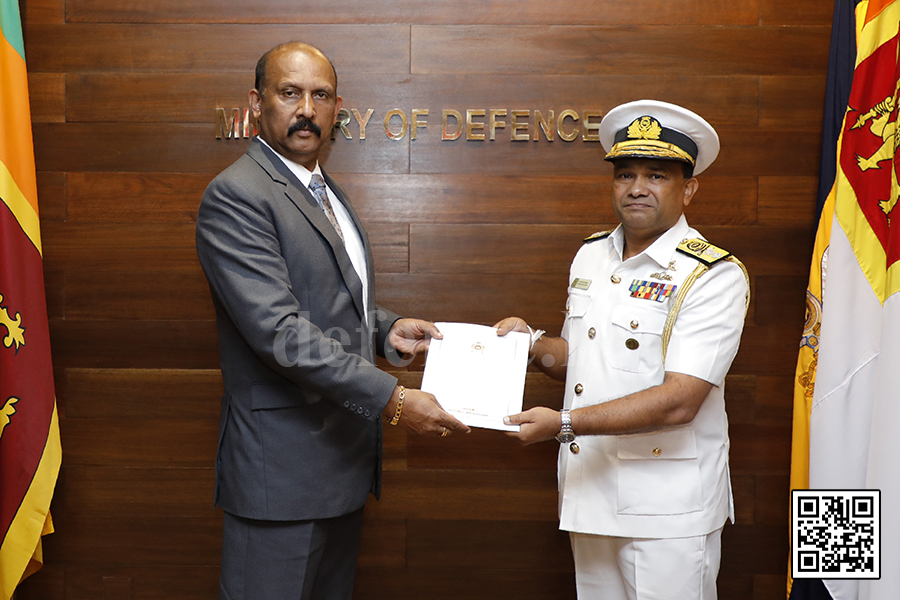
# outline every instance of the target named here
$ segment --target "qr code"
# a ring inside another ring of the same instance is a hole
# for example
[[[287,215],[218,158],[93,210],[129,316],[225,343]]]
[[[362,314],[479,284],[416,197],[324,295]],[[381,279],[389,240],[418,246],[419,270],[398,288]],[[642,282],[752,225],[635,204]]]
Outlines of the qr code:
[[[792,578],[841,579],[880,579],[880,490],[792,490]]]

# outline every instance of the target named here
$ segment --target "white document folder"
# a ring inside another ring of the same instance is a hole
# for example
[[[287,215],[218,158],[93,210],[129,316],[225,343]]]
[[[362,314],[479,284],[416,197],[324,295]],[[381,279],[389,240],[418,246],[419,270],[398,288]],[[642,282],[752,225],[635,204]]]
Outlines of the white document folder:
[[[502,337],[497,335],[497,330],[491,327],[473,324],[441,322],[436,324],[444,339],[431,339],[427,356],[421,389],[433,394],[444,409],[467,425],[506,431],[518,431],[520,426],[503,424],[503,417],[522,412],[525,379],[531,335],[519,332],[511,332]]]

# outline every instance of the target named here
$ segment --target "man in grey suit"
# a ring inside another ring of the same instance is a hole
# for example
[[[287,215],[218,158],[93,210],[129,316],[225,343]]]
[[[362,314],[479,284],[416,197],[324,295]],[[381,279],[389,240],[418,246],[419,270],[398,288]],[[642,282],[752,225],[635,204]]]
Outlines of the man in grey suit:
[[[394,352],[409,355],[425,350],[430,336],[441,337],[432,322],[403,318],[374,304],[372,253],[366,233],[344,193],[318,166],[319,151],[329,138],[341,107],[334,67],[318,49],[294,41],[274,48],[260,59],[249,101],[260,130],[246,154],[213,180],[203,196],[197,220],[197,250],[215,305],[224,386],[216,467],[216,504],[225,510],[220,600],[351,599],[364,505],[369,493],[380,494],[382,441],[381,418],[420,434],[442,436],[470,429],[440,408],[433,395],[399,386],[395,377],[374,366],[375,356]]]

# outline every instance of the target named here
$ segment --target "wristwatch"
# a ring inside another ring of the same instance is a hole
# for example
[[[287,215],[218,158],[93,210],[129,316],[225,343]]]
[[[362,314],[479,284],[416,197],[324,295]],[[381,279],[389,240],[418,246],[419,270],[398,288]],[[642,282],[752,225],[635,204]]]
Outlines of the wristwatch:
[[[573,442],[575,439],[575,434],[572,427],[570,411],[569,409],[564,409],[560,411],[561,421],[561,428],[559,432],[555,437],[558,442],[562,444]]]

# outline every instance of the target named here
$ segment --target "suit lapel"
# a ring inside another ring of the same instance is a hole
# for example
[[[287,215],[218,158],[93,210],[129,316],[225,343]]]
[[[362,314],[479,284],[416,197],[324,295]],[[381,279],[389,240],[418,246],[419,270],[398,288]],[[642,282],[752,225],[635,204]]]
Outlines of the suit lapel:
[[[365,255],[366,266],[366,270],[370,284],[368,289],[369,293],[368,304],[369,307],[374,307],[374,287],[371,283],[374,278],[374,272],[373,257],[368,236],[354,208],[343,189],[323,170],[322,172],[328,186],[338,197],[348,212],[361,239]],[[358,297],[361,302],[362,294],[362,286],[360,285]],[[359,304],[358,307],[362,315],[364,304]],[[350,264],[354,275],[357,275],[355,269]],[[359,282],[358,275],[355,280]],[[354,291],[354,299],[357,295]],[[341,245],[342,250],[345,247]],[[345,248],[343,253],[346,254]]]
[[[261,167],[269,173],[273,180],[285,186],[285,195],[301,212],[312,225],[327,241],[335,257],[345,284],[350,292],[360,316],[365,324],[362,284],[343,243],[329,220],[308,189],[304,187],[279,157],[261,143],[255,137],[247,152]],[[368,239],[352,207],[331,179],[325,174],[326,182],[338,196],[348,210],[361,237],[366,250],[368,272],[372,274]]]

